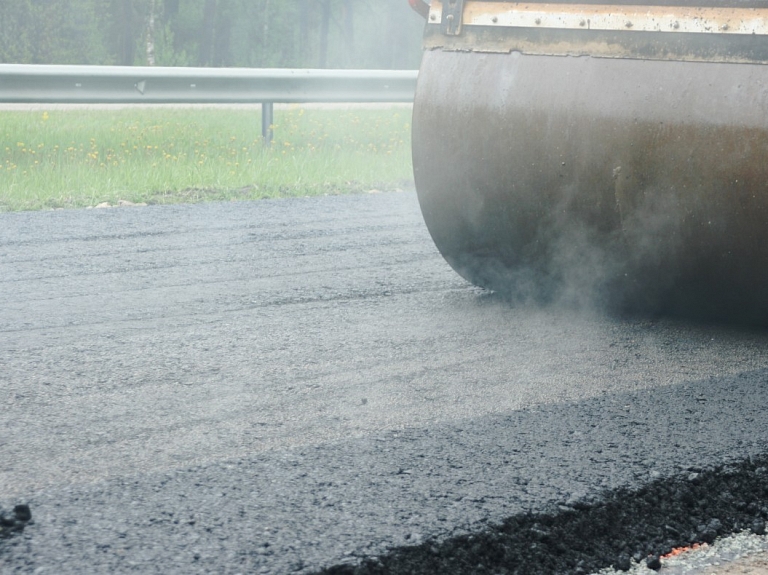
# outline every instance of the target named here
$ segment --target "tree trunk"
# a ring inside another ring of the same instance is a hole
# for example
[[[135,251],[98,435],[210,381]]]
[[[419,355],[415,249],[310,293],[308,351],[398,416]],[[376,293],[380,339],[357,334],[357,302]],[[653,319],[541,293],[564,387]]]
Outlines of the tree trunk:
[[[331,5],[330,0],[326,0],[321,4],[322,8],[322,14],[320,36],[319,64],[319,68],[326,68],[327,64],[329,30],[331,14]]]
[[[213,66],[226,66],[231,64],[232,57],[231,50],[231,43],[233,20],[232,14],[222,6],[218,12],[214,32],[214,39],[213,54],[211,62]]]
[[[401,40],[400,33],[403,27],[397,11],[397,5],[390,1],[387,18],[387,32],[385,40],[387,47],[387,54],[386,61],[382,67],[389,69],[394,69],[397,58],[397,54]]]
[[[157,7],[156,0],[150,0],[147,28],[146,45],[146,61],[148,66],[155,66],[155,38],[156,12]]]
[[[300,67],[307,67],[309,51],[309,6],[310,0],[299,0],[299,53],[298,55]]]
[[[199,64],[202,66],[209,66],[213,61],[214,57],[217,4],[217,0],[205,0],[203,19],[201,27],[199,50]]]
[[[262,42],[262,46],[265,51],[268,50],[269,44],[269,18],[270,0],[265,0],[265,4],[263,14],[263,25]]]
[[[134,13],[133,0],[122,0],[120,4],[121,19],[118,24],[119,44],[119,56],[118,61],[123,65],[130,66],[134,64],[135,52],[134,25],[133,27],[134,17]]]
[[[349,60],[354,50],[354,0],[344,0],[344,35],[346,48],[349,56],[344,60]]]

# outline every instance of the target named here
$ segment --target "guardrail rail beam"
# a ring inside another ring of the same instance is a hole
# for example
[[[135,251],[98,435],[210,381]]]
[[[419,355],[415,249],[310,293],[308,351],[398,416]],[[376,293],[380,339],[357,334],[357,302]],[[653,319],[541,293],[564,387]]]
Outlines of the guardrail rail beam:
[[[272,141],[273,103],[392,103],[413,101],[418,71],[412,70],[332,70],[286,69],[138,67],[0,64],[0,103],[54,103],[63,104],[110,103],[121,104],[262,103],[262,134],[266,144]]]

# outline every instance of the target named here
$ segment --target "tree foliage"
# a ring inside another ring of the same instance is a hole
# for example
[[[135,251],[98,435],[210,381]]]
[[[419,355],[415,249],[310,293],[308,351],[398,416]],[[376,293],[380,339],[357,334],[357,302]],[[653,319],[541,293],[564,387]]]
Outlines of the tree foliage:
[[[172,66],[382,68],[413,68],[418,67],[423,20],[411,11],[405,0],[4,0],[0,4],[0,62],[15,63],[153,65]]]

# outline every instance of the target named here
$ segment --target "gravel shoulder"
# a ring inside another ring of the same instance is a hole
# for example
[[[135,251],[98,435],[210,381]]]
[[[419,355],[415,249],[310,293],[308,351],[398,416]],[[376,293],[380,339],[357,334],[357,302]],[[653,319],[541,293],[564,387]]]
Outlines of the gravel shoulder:
[[[745,531],[735,535],[721,538],[711,545],[705,543],[695,549],[689,549],[677,555],[662,560],[661,568],[657,571],[649,570],[644,563],[637,564],[628,572],[632,575],[650,575],[655,572],[664,575],[763,575],[768,574],[768,535],[759,536]],[[604,569],[597,575],[615,575],[621,572],[611,569]]]

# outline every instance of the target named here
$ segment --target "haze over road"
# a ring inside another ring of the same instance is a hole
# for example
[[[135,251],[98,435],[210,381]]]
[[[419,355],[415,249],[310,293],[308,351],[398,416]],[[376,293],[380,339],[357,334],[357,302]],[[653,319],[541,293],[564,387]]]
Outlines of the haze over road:
[[[768,333],[664,319],[617,319],[586,311],[515,308],[467,284],[440,258],[423,224],[415,195],[411,192],[251,202],[0,214],[0,427],[0,504],[29,499],[35,520],[22,535],[0,544],[1,571],[53,573],[113,572],[307,572],[383,554],[389,548],[479,531],[512,515],[540,511],[616,489],[768,453]]]

